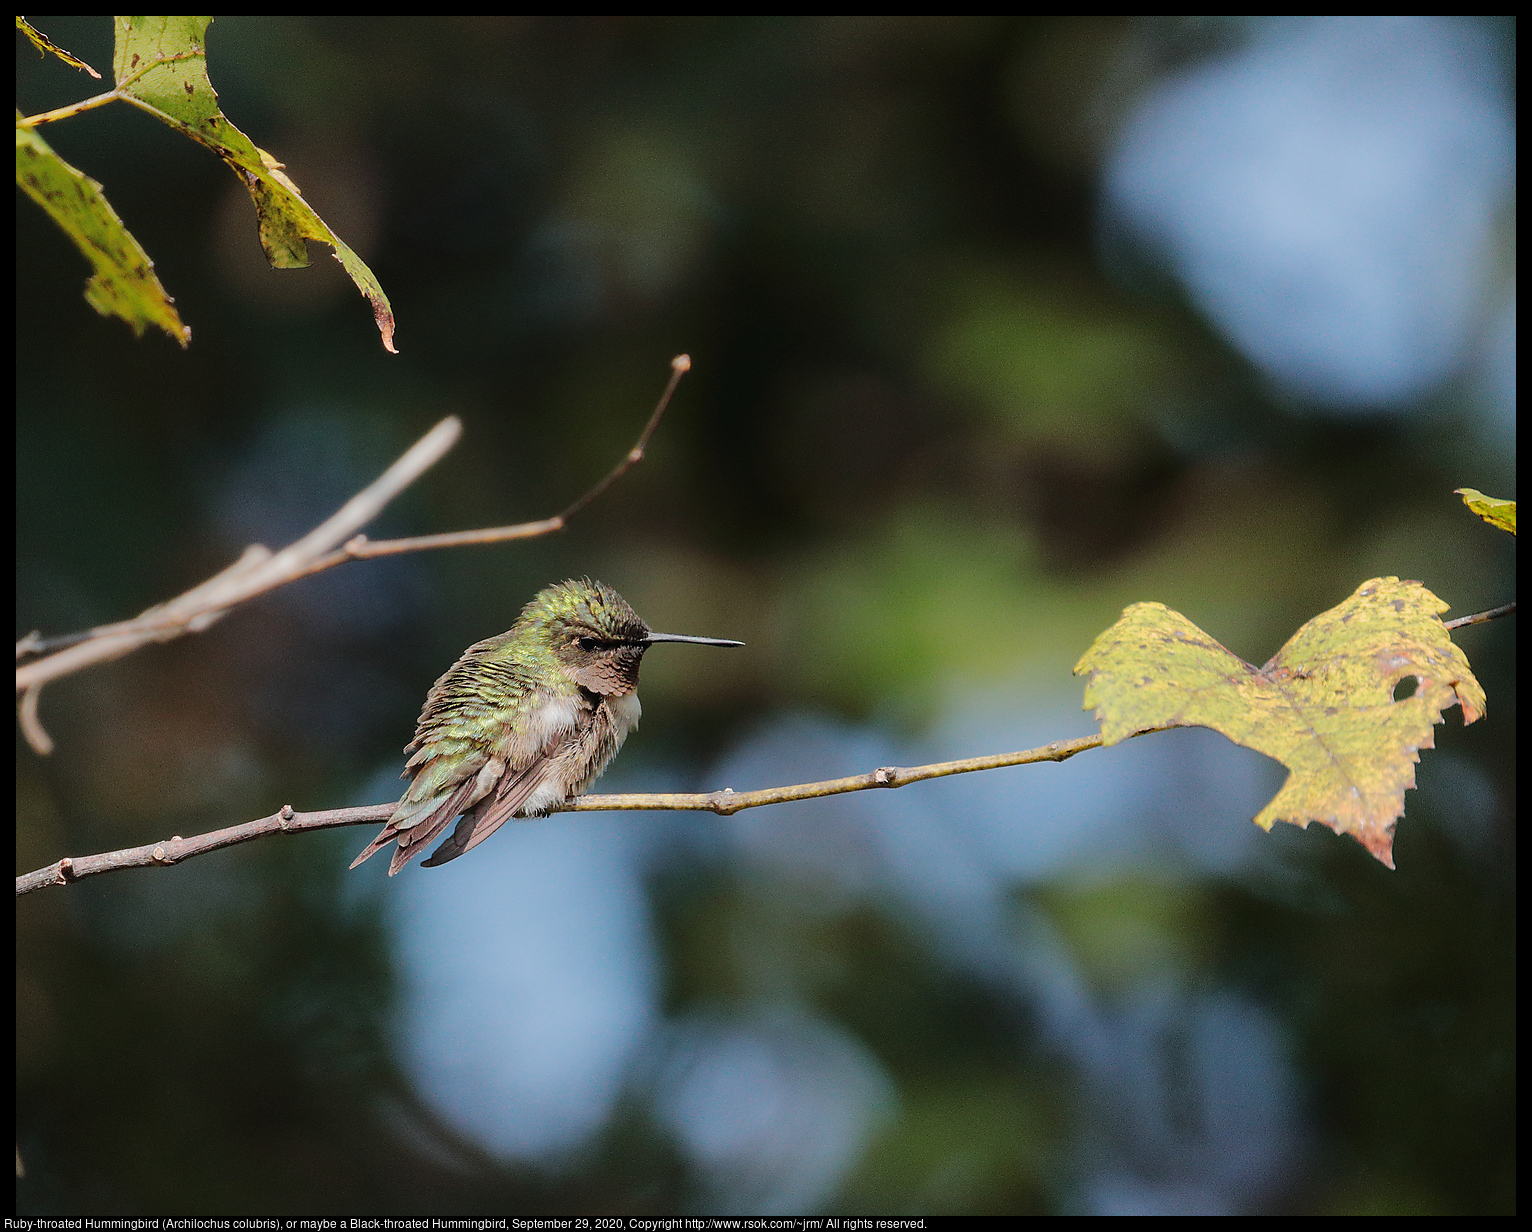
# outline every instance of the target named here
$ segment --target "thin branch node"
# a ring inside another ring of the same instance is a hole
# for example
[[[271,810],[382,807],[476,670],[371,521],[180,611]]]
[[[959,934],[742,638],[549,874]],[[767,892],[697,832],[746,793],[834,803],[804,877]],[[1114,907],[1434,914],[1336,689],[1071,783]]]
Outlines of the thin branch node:
[[[344,544],[342,550],[347,556],[353,557],[358,556],[369,541],[367,536],[359,532]]]
[[[58,862],[57,870],[59,882],[67,884],[77,879],[71,858],[65,857]]]
[[[156,846],[152,853],[152,858],[156,863],[169,864],[175,862],[171,859],[167,858],[165,850],[163,846]]]

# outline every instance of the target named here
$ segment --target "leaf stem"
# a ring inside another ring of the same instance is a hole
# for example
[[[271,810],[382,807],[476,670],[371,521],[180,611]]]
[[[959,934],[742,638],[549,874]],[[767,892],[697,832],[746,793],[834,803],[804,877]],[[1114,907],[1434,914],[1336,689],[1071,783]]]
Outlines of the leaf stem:
[[[117,100],[123,97],[118,90],[114,90],[49,111],[16,119],[17,126],[23,128],[34,128],[42,124],[69,118]]]

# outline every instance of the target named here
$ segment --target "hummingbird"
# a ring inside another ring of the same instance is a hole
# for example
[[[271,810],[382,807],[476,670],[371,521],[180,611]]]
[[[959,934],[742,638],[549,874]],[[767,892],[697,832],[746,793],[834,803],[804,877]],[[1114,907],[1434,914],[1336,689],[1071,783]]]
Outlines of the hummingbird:
[[[739,641],[653,632],[616,590],[586,577],[550,585],[526,604],[511,630],[472,645],[433,685],[423,705],[403,777],[414,777],[383,829],[349,866],[353,869],[390,843],[398,843],[388,870],[392,877],[457,818],[457,828],[422,866],[439,866],[471,850],[513,817],[542,817],[587,789],[609,764],[641,717],[636,689],[641,658],[649,647],[662,641],[737,648]]]

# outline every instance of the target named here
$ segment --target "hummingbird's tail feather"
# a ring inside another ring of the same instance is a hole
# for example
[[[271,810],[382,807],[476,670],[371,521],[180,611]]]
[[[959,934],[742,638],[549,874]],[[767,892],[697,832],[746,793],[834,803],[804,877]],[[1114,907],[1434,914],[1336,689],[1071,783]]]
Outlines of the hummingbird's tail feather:
[[[414,819],[424,812],[432,811],[433,800],[428,799],[417,803],[408,803],[401,801],[396,810],[376,837],[355,859],[349,867],[354,869],[404,833],[409,827],[415,824]]]
[[[390,861],[389,875],[393,876],[457,817],[475,787],[475,780],[471,777],[447,794],[438,798],[438,802],[427,810],[415,809],[403,812],[403,816],[426,814],[410,826],[401,830],[396,824],[399,814],[385,825],[383,829],[350,865],[352,870],[391,842],[397,841],[398,847]]]
[[[395,838],[395,832],[388,826],[386,826],[353,861],[348,868],[354,869],[364,862]]]
[[[451,813],[442,809],[428,825],[423,824],[400,834],[397,849],[391,858],[388,876],[394,876],[454,820],[458,804]]]
[[[532,800],[546,784],[557,781],[557,766],[553,759],[544,757],[517,773],[502,780],[500,789],[494,797],[481,803],[471,812],[464,815],[455,832],[430,858],[422,863],[422,867],[437,867],[464,854],[484,841],[530,802],[538,806],[538,812],[544,811],[553,804],[562,803],[562,799],[546,802]]]

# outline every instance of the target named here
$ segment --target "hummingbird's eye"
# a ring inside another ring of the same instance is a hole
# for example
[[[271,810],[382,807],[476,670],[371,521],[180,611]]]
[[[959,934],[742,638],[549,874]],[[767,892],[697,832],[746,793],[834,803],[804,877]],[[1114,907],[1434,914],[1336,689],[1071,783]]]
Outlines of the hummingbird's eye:
[[[591,637],[582,637],[577,640],[578,647],[583,651],[592,652],[597,648],[597,640]]]

